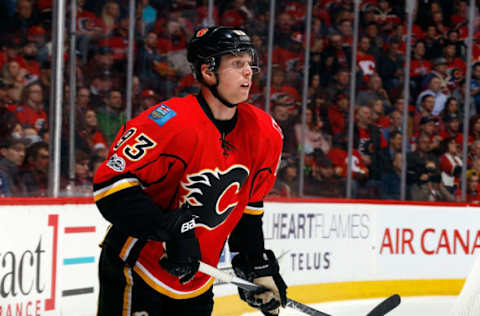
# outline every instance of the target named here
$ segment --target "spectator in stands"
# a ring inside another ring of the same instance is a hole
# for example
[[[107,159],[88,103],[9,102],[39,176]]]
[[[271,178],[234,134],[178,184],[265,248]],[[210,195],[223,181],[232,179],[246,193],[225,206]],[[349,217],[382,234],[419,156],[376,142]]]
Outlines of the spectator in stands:
[[[288,158],[285,163],[280,169],[274,186],[269,195],[270,197],[277,196],[289,198],[298,196],[299,189],[298,174],[298,169],[296,159]]]
[[[12,104],[12,100],[8,92],[9,90],[13,85],[11,84],[7,84],[4,80],[0,78],[0,108],[6,108],[8,105]]]
[[[350,71],[346,68],[339,68],[335,73],[333,77],[334,80],[329,83],[326,89],[328,98],[327,101],[329,104],[335,102],[335,98],[338,93],[342,93],[348,100],[350,93],[349,94],[350,86]]]
[[[291,107],[291,102],[288,101],[288,95],[283,97],[278,97],[272,101],[272,116],[281,128],[284,136],[283,141],[283,153],[297,154],[297,146],[294,128],[294,116],[289,114],[289,107]]]
[[[113,81],[111,77],[111,73],[107,71],[96,71],[90,74],[90,84],[89,88],[90,94],[90,105],[93,109],[97,110],[103,106],[104,106],[104,99],[108,92],[113,86]]]
[[[454,137],[449,137],[442,141],[442,151],[443,153],[439,161],[439,168],[441,171],[442,182],[447,189],[450,193],[455,194],[458,187],[459,180],[462,170],[463,162],[461,156],[459,144],[457,144]]]
[[[346,131],[346,127],[347,117],[349,109],[349,101],[344,93],[338,92],[335,96],[333,105],[328,108],[328,117],[330,126],[334,135],[342,133]]]
[[[114,63],[115,62],[114,57],[114,52],[112,48],[108,46],[100,46],[95,48],[94,55],[87,64],[85,68],[87,74],[91,74],[97,72],[110,72],[110,76],[115,74]]]
[[[21,175],[21,179],[25,186],[26,194],[27,196],[38,197],[43,197],[48,196],[48,181],[49,159],[49,147],[48,143],[41,141],[29,146],[27,150],[24,169]]]
[[[288,94],[295,99],[296,103],[300,101],[300,96],[296,88],[290,85],[286,81],[286,74],[285,70],[281,67],[277,65],[272,67],[271,95],[272,99],[277,97],[277,95],[282,94]]]
[[[378,72],[381,77],[384,84],[385,89],[388,90],[392,88],[396,85],[394,81],[396,72],[403,67],[403,58],[399,51],[400,44],[397,40],[393,40],[388,43],[386,54],[380,54],[378,60]]]
[[[158,37],[156,33],[152,32],[148,32],[145,37],[143,45],[139,47],[136,59],[136,72],[145,89],[152,89],[156,91],[164,91],[166,95],[173,93],[173,89],[175,89],[176,83],[174,78],[176,74],[174,70],[174,66],[168,61],[166,57],[161,55],[158,50]]]
[[[107,95],[105,102],[105,106],[100,108],[97,114],[98,124],[100,130],[105,137],[109,145],[112,143],[117,133],[120,129],[122,125],[126,122],[126,117],[123,106],[122,95],[122,91],[115,89],[111,89]]]
[[[369,83],[371,76],[376,73],[377,67],[375,58],[369,53],[370,45],[370,38],[366,36],[360,36],[359,43],[357,51],[357,65],[358,69],[362,72],[363,76],[363,84],[366,85]]]
[[[440,201],[453,202],[456,200],[454,195],[449,192],[445,187],[442,182],[441,176],[437,169],[436,163],[432,160],[428,160],[425,164],[421,171],[417,181],[411,187],[409,191],[411,200],[416,201]]]
[[[460,145],[462,144],[463,136],[461,132],[460,131],[460,122],[458,116],[455,114],[450,114],[444,118],[445,127],[443,128],[445,129],[440,132],[440,136],[444,139],[451,137],[451,138],[455,138],[458,144]]]
[[[357,100],[357,104],[362,105],[368,105],[372,99],[380,99],[383,103],[385,109],[391,109],[392,105],[387,92],[383,87],[381,77],[375,73],[369,77],[368,86],[368,90],[363,90],[358,93]]]
[[[314,110],[310,107],[308,107],[305,114],[306,118],[305,138],[304,151],[306,153],[311,153],[319,149],[323,154],[327,154],[332,146],[331,141],[331,136],[327,134],[323,128],[324,127],[324,123]],[[296,139],[298,144],[302,144],[302,126],[301,122],[297,122],[294,126]]]
[[[463,120],[463,116],[460,109],[458,100],[455,97],[451,96],[446,100],[445,104],[445,108],[443,112],[442,113],[442,118],[445,122],[445,118],[450,115],[456,115],[460,122],[464,121]]]
[[[479,171],[474,170],[470,169],[472,170],[468,170],[466,175],[467,179],[467,184],[466,201],[464,202],[469,203],[476,204],[480,204],[480,195],[479,186],[480,178],[478,172]],[[461,201],[462,195],[462,191],[460,188],[457,192],[456,197],[458,201]]]
[[[383,103],[381,99],[373,98],[373,100],[372,98],[368,104],[368,105],[371,109],[372,117],[372,123],[378,127],[381,128],[385,128],[389,126],[390,122],[387,116],[385,116],[385,112]]]
[[[153,90],[149,89],[142,91],[140,95],[140,104],[137,113],[139,114],[154,105],[158,103],[158,99],[157,96]]]
[[[15,14],[10,18],[8,22],[4,24],[7,27],[3,31],[9,34],[25,34],[30,27],[39,23],[39,21],[36,10],[34,10],[34,2],[27,0],[18,0],[16,3],[16,7]]]
[[[27,73],[25,69],[20,66],[19,62],[14,60],[5,63],[2,68],[1,76],[6,84],[11,85],[9,90],[9,94],[15,103],[19,103],[22,91],[27,81],[27,76],[26,78]]]
[[[431,65],[429,60],[425,58],[426,50],[425,42],[419,39],[415,44],[413,50],[410,71],[412,94],[415,97],[422,89],[422,84],[424,79],[431,70]]]
[[[400,153],[402,150],[402,141],[403,137],[401,131],[395,130],[390,135],[390,139],[388,143],[388,146],[382,149],[378,150],[378,156],[376,167],[378,169],[377,171],[380,177],[386,172],[392,171],[395,166],[393,164],[396,153]]]
[[[414,119],[414,132],[417,132],[419,129],[421,124],[421,120],[426,117],[431,117],[435,119],[438,126],[439,131],[443,129],[443,122],[440,115],[432,114],[435,106],[435,96],[431,94],[423,94],[420,99],[419,107],[417,106],[418,110],[415,114]],[[436,81],[436,79],[433,80]]]
[[[391,162],[391,167],[383,172],[381,176],[379,188],[379,196],[381,199],[392,200],[399,200],[400,198],[401,177],[402,167],[402,152],[393,152],[393,158]]]
[[[254,18],[253,11],[247,7],[244,0],[235,0],[230,2],[227,9],[221,16],[221,24],[226,26],[235,27],[244,27],[246,23],[250,20]]]
[[[472,67],[472,71],[471,88],[470,92],[474,102],[476,113],[480,113],[480,62],[475,62]]]
[[[446,41],[443,51],[445,55],[443,55],[447,62],[447,71],[449,71],[455,68],[459,70],[460,72],[465,73],[466,71],[466,65],[465,61],[458,57],[457,56],[456,47],[456,43],[452,41]]]
[[[322,154],[316,154],[315,163],[313,169],[313,175],[309,178],[305,178],[306,182],[304,188],[304,194],[308,196],[313,196],[327,198],[341,198],[345,196],[345,180],[335,173],[333,162],[329,157]]]
[[[443,91],[441,78],[434,76],[432,76],[428,85],[428,89],[427,89],[420,93],[417,99],[417,109],[424,111],[422,107],[421,109],[420,106],[423,96],[430,95],[434,97],[434,106],[432,110],[432,115],[439,115],[444,109],[446,101],[448,97]]]
[[[407,184],[412,185],[416,183],[424,169],[427,161],[436,161],[436,156],[432,152],[430,148],[431,141],[429,135],[423,133],[418,136],[417,146],[414,151],[407,153]]]
[[[338,33],[333,33],[328,36],[328,45],[325,51],[326,57],[327,59],[326,64],[331,66],[332,69],[341,69],[343,68],[348,70],[350,68],[350,64],[349,56],[351,55],[351,51],[349,47],[344,47],[342,40],[342,36]]]
[[[381,132],[388,143],[390,140],[390,134],[391,136],[394,131],[399,131],[401,132],[403,128],[402,115],[399,111],[395,110],[388,115],[389,123],[388,127],[381,128]]]
[[[8,136],[2,140],[0,146],[0,152],[1,156],[0,161],[0,196],[4,197],[17,196],[22,196],[25,191],[24,185],[20,179],[19,175],[20,173],[20,168],[24,162],[26,146],[26,142],[25,139]]]
[[[92,109],[86,109],[79,118],[79,121],[83,122],[83,124],[77,128],[79,138],[77,144],[79,145],[76,147],[89,154],[95,154],[102,157],[106,158],[108,149],[107,142],[105,137],[99,129],[97,117],[96,112]]]
[[[378,154],[381,149],[386,147],[387,143],[380,131],[378,127],[372,124],[371,113],[370,107],[366,105],[360,105],[358,108],[355,116],[356,120],[354,130],[354,136],[353,145],[361,154],[366,166],[369,168],[370,180],[366,186],[369,191],[365,194],[371,195],[371,194],[375,195],[381,170],[378,169],[378,161],[379,157]]]
[[[75,155],[75,178],[73,183],[69,183],[66,187],[67,191],[71,192],[77,196],[91,196],[93,187],[92,179],[90,177],[90,162],[88,154],[80,150],[76,150]]]
[[[98,21],[98,25],[102,30],[103,36],[110,36],[113,31],[117,25],[120,14],[120,7],[118,3],[114,1],[107,1],[104,5],[101,11],[100,17]]]
[[[40,65],[37,60],[37,55],[38,49],[35,42],[32,40],[27,40],[24,44],[22,48],[23,63],[22,66],[27,72],[30,76],[30,78],[34,78],[38,79],[40,75]]]
[[[449,73],[448,72],[448,65],[447,61],[444,57],[440,57],[433,61],[433,68],[431,72],[425,77],[422,83],[422,89],[431,89],[431,79],[435,77],[439,79],[440,83],[440,87],[439,90],[445,94],[449,94],[450,92],[448,82]]]
[[[90,92],[88,88],[84,87],[80,87],[77,89],[76,100],[76,106],[77,112],[82,112],[86,110],[91,107],[90,102]]]
[[[48,117],[45,111],[45,105],[43,97],[43,89],[41,83],[36,81],[26,85],[23,91],[20,102],[21,105],[13,105],[9,106],[9,110],[13,112],[17,118],[20,123],[24,126],[30,126],[34,127],[37,131],[47,126],[48,122]]]
[[[469,136],[468,143],[470,143],[476,140],[480,140],[480,114],[474,114],[476,115],[471,116],[469,122]]]

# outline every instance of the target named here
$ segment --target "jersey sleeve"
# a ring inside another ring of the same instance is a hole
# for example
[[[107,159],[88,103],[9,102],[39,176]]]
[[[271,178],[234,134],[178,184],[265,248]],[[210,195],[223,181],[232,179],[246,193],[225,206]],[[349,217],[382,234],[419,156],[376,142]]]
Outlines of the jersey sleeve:
[[[103,216],[123,232],[136,238],[162,240],[168,239],[167,235],[160,231],[166,210],[174,209],[178,206],[172,204],[182,176],[196,144],[196,134],[191,132],[187,129],[179,129],[177,124],[166,124],[162,126],[148,116],[144,115],[136,118],[127,124],[118,134],[110,149],[109,157],[98,169],[94,178],[94,200]]]
[[[245,213],[253,215],[259,215],[263,213],[263,198],[267,195],[274,185],[281,157],[282,150],[283,136],[281,129],[272,117],[267,117],[265,124],[258,129],[263,132],[262,133],[263,140],[258,144],[258,152],[251,155],[256,155],[256,167],[252,176],[252,185],[250,191],[248,204]]]

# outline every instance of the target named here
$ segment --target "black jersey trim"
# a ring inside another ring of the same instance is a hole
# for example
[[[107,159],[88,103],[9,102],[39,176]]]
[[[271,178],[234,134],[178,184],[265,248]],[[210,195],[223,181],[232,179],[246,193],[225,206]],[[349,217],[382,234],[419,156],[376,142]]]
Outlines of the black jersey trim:
[[[265,168],[259,169],[252,178],[252,182],[251,187],[249,193],[249,197],[251,197],[252,193],[255,183],[255,181],[257,177],[261,172],[266,171],[267,171],[271,174],[273,174],[271,168],[267,167]]]

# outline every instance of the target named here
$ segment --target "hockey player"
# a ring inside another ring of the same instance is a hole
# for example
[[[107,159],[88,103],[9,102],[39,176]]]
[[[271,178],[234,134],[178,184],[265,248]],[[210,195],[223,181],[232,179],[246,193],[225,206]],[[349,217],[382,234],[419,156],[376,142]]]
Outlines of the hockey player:
[[[198,271],[199,261],[216,266],[227,237],[231,251],[239,253],[232,259],[232,265],[238,275],[263,286],[265,290],[254,292],[239,290],[241,298],[267,315],[278,315],[280,305],[286,305],[286,285],[279,273],[279,267],[273,252],[265,249],[262,227],[263,199],[274,183],[282,149],[282,136],[280,128],[272,118],[252,105],[244,103],[248,96],[252,81],[252,73],[257,71],[255,51],[248,35],[243,30],[218,26],[197,30],[188,45],[188,59],[201,86],[200,94],[170,99],[152,107],[124,125],[111,146],[108,159],[97,170],[94,180],[94,198],[101,213],[112,224],[103,242],[99,268],[100,287],[98,316],[127,315],[210,315],[213,308],[213,278]]]

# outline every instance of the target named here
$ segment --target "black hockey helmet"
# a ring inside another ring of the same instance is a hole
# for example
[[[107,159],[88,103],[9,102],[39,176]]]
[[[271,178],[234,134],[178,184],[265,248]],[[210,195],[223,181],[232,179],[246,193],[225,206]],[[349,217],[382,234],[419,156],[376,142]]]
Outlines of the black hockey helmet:
[[[214,26],[212,27],[204,28],[197,30],[192,38],[189,42],[187,48],[187,59],[193,66],[194,73],[198,80],[201,80],[200,67],[203,64],[209,64],[210,70],[214,73],[218,68],[221,55],[233,54],[234,55],[246,52],[252,54],[252,72],[259,72],[258,62],[256,56],[255,49],[250,38],[244,30],[237,28],[233,28],[221,26]]]

